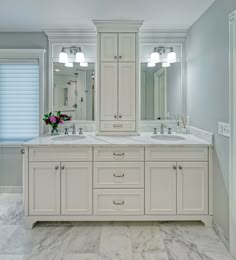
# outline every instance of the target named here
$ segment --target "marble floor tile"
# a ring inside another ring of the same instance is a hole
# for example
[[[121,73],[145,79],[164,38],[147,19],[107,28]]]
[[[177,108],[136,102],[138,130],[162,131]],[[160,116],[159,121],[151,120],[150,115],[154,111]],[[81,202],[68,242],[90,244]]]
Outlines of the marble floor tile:
[[[132,260],[132,247],[130,233],[129,228],[126,226],[114,225],[103,225],[102,228],[101,238],[99,252],[99,260]]]
[[[160,227],[163,237],[164,243],[167,249],[169,260],[233,260],[226,248],[211,228],[206,228],[200,224],[198,225],[192,224],[194,225],[169,224],[171,225],[161,225]]]
[[[11,255],[1,255],[0,253],[0,260],[25,260],[25,255],[13,255],[15,254]]]
[[[67,254],[63,256],[62,260],[97,260],[98,258],[97,254],[75,254],[71,253],[73,254]]]
[[[16,230],[16,226],[12,226],[4,225],[5,226],[0,226],[0,248],[2,247],[15,231]]]

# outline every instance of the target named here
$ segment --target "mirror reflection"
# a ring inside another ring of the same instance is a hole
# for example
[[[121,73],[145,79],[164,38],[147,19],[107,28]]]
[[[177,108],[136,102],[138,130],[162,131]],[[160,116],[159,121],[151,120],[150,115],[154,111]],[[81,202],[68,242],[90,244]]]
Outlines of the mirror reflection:
[[[88,66],[84,67],[80,66],[80,64],[76,63],[73,64],[73,67],[67,67],[62,63],[54,62],[53,67],[53,107],[54,111],[60,111],[69,115],[71,115],[73,120],[94,120],[94,111],[95,71],[95,63],[88,63]]]
[[[148,67],[146,63],[141,63],[141,120],[164,120],[173,119],[173,117],[182,113],[182,109],[181,90],[182,92],[181,62],[177,62],[168,67],[163,67],[162,63],[157,63],[155,67]]]

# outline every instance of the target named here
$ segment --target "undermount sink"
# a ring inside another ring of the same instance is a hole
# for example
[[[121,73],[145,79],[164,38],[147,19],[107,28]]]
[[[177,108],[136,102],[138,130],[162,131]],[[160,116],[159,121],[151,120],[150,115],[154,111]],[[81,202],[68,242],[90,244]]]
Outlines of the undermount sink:
[[[66,135],[64,136],[57,136],[52,139],[55,141],[74,141],[79,140],[85,138],[85,136],[83,135]]]
[[[178,141],[185,140],[185,138],[181,136],[175,135],[154,135],[151,137],[157,140],[164,141]]]

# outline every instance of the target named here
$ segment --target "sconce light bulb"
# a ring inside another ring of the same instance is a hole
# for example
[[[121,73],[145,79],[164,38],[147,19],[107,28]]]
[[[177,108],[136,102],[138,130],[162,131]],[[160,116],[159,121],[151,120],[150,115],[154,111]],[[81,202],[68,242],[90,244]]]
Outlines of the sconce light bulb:
[[[67,63],[68,61],[68,55],[65,51],[63,47],[59,55],[59,62],[62,63]]]

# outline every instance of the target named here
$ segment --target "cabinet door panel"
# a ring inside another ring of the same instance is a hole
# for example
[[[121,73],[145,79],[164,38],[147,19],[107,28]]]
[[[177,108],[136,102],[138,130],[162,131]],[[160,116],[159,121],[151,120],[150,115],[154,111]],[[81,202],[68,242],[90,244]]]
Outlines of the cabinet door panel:
[[[62,168],[61,173],[62,178],[61,183],[61,196],[62,200],[61,204],[62,208],[61,211],[62,215],[87,215],[92,214],[92,162],[88,163],[84,162],[83,163],[69,162],[62,162],[61,164]]]
[[[135,63],[119,63],[119,91],[118,89],[119,94],[118,103],[119,101],[118,108],[119,113],[118,118],[121,120],[135,120],[135,97],[136,93],[135,88]]]
[[[60,163],[54,162],[41,162],[39,163],[30,163],[29,166],[29,215],[60,215]]]
[[[146,163],[145,170],[145,214],[176,214],[176,163],[168,162],[160,162],[158,163]]]
[[[135,37],[135,33],[120,33],[119,36],[119,61],[131,62],[135,62],[136,58],[136,52],[135,45],[136,45],[135,41],[136,41]]]
[[[101,61],[117,61],[118,59],[117,43],[118,41],[117,37],[118,37],[117,33],[102,33],[101,36]]]
[[[116,120],[117,116],[117,63],[101,63],[101,91],[100,95],[101,105],[101,120]]]
[[[208,162],[184,162],[182,163],[178,163],[177,192],[177,214],[208,214]]]

